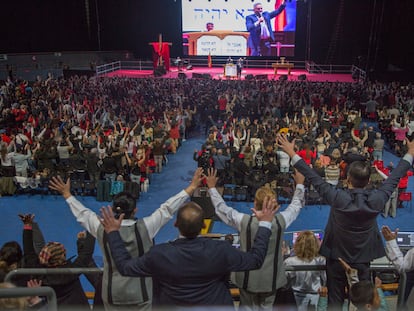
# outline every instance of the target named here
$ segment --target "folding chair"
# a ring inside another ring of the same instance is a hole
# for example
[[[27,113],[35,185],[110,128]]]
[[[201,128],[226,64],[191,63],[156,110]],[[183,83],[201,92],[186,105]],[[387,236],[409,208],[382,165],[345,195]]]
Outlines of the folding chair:
[[[404,202],[408,202],[406,203],[409,204],[410,208],[410,212],[412,212],[412,192],[401,192],[399,195],[399,201],[403,204]]]
[[[223,195],[223,199],[226,200],[235,200],[235,194],[236,184],[224,184]]]

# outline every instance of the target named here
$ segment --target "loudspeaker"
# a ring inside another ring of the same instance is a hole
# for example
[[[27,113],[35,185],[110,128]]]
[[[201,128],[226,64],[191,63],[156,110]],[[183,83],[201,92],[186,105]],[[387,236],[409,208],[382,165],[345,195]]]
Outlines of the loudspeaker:
[[[287,81],[288,80],[288,76],[286,75],[282,75],[279,77],[279,81]]]
[[[253,80],[254,78],[255,77],[251,74],[247,74],[245,77],[246,80]]]
[[[211,79],[211,75],[209,74],[202,74],[202,78],[205,79]]]
[[[186,69],[188,70],[192,70],[193,68],[193,66],[191,64],[187,66]]]
[[[254,77],[258,80],[267,80],[268,78],[269,77],[265,74],[259,74],[261,75],[257,75]]]
[[[160,67],[156,67],[154,70],[154,76],[158,77],[163,75],[166,74],[166,70],[164,66],[158,66]]]
[[[354,80],[358,80],[360,75],[358,71],[354,71],[352,74],[353,81]]]
[[[305,81],[307,78],[306,74],[302,74],[298,76],[298,80],[301,81]]]
[[[186,79],[187,77],[185,73],[181,72],[178,73],[178,78],[181,79]]]

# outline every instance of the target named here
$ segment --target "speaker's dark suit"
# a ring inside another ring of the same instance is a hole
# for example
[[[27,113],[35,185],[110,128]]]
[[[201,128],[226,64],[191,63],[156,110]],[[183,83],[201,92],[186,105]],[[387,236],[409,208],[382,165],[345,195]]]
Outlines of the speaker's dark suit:
[[[126,276],[152,276],[154,284],[154,304],[187,306],[196,305],[233,305],[232,299],[228,287],[228,276],[231,271],[242,271],[260,268],[266,255],[268,242],[271,230],[260,226],[252,250],[245,253],[234,248],[226,241],[213,240],[208,238],[178,239],[172,242],[153,246],[149,252],[139,258],[132,258],[126,250],[118,232],[111,232],[108,237],[113,258],[120,273]]]
[[[384,248],[376,219],[377,215],[384,209],[385,204],[396,187],[401,177],[405,175],[411,165],[412,157],[408,156],[401,160],[398,165],[392,172],[388,179],[376,190],[358,189],[337,189],[329,184],[322,178],[302,160],[297,161],[297,155],[292,159],[295,166],[315,188],[320,195],[331,207],[329,218],[325,230],[324,238],[319,253],[327,258],[328,288],[328,294],[331,302],[331,296],[336,294],[334,289],[329,287],[331,283],[337,290],[342,292],[346,281],[342,268],[336,259],[341,258],[359,270],[359,277],[365,280],[368,276],[369,263],[374,259],[385,256]],[[334,271],[330,271],[330,263],[335,266]]]
[[[270,41],[274,41],[275,39],[271,24],[271,20],[278,15],[285,9],[284,3],[275,10],[271,12],[263,12],[262,15],[263,18],[269,31],[270,39],[265,45],[261,44],[261,24],[255,25],[259,18],[257,15],[253,14],[246,16],[246,28],[250,33],[248,41],[248,45],[251,50],[250,56],[270,56]]]

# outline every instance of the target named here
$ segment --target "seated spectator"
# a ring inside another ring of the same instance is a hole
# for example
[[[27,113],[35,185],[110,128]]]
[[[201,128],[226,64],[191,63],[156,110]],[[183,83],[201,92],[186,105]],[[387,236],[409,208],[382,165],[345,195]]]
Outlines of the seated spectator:
[[[326,276],[324,271],[291,271],[286,272],[289,283],[292,287],[298,309],[298,311],[308,310],[308,306],[312,306],[312,309],[317,307],[319,297],[318,290],[326,281]],[[294,257],[289,257],[283,262],[287,265],[295,266],[298,265],[325,265],[325,258],[318,255],[319,252],[320,242],[312,231],[303,231],[298,236],[293,246],[294,253]]]

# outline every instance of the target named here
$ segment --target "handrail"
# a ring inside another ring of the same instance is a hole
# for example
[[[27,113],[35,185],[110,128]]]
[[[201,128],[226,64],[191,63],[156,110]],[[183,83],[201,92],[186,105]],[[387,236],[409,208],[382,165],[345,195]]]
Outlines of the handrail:
[[[370,266],[370,271],[390,271],[397,272],[400,276],[398,289],[397,302],[397,308],[403,307],[404,303],[403,299],[405,294],[406,280],[406,272],[401,272],[395,267],[387,264],[383,265],[376,264]],[[285,266],[285,271],[313,271],[326,270],[326,265],[293,265],[291,266]]]
[[[354,79],[356,79],[360,82],[365,82],[366,78],[366,71],[365,71],[357,66],[353,65],[352,64],[351,71],[352,75]]]
[[[16,269],[9,272],[5,277],[4,282],[11,282],[12,278],[18,275],[45,275],[68,274],[77,274],[98,273],[102,273],[104,269],[100,268],[19,268],[21,269]]]
[[[101,75],[107,73],[108,73],[121,69],[121,61],[115,61],[113,62],[97,66],[96,67],[96,75]]]
[[[48,300],[47,310],[53,311],[57,311],[57,300],[55,291],[51,287],[45,286],[40,287],[28,288],[25,287],[5,288],[0,289],[0,298],[9,298],[20,297],[41,296],[46,296]]]
[[[22,268],[20,269],[12,270],[6,275],[4,281],[7,282],[11,282],[11,279],[17,275],[46,275],[65,274],[100,273],[104,272],[102,268]],[[376,264],[370,266],[370,271],[390,271],[397,272],[400,277],[398,289],[397,307],[402,307],[404,302],[403,299],[405,293],[406,281],[406,272],[399,272],[397,268],[393,266],[387,264],[383,265]],[[293,265],[291,266],[285,266],[285,271],[317,271],[326,270],[326,265]]]

